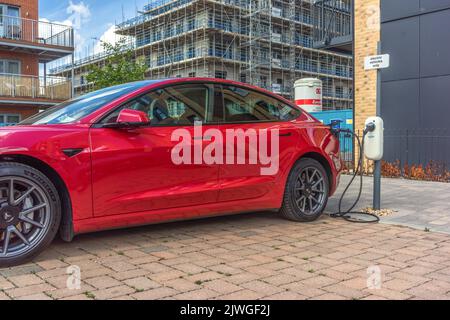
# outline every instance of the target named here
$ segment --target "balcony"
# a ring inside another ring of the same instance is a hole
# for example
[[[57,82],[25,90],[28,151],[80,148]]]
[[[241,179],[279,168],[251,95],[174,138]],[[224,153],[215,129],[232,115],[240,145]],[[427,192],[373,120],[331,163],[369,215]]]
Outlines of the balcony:
[[[70,79],[59,77],[39,77],[23,75],[0,74],[0,99],[7,102],[26,104],[27,102],[38,103],[45,105],[51,105],[70,99],[72,94],[72,85]]]
[[[73,29],[68,26],[42,21],[33,20],[15,17],[1,16],[0,23],[0,50],[8,50],[18,52],[22,52],[38,54],[43,61],[49,61],[66,56],[72,53],[74,49],[74,36]]]
[[[321,49],[329,49],[347,53],[352,52],[353,36],[353,0],[316,0],[313,7],[314,21],[314,48]]]

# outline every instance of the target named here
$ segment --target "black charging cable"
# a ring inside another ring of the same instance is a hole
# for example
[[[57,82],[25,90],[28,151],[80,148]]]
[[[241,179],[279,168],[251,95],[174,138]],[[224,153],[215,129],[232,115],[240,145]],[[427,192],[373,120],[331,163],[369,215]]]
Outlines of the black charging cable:
[[[357,167],[349,183],[340,198],[339,203],[338,212],[330,215],[330,217],[335,218],[341,218],[347,221],[355,223],[377,223],[381,220],[377,215],[365,212],[359,211],[353,211],[359,202],[360,201],[363,189],[363,165],[364,143],[365,137],[369,132],[373,132],[375,129],[375,124],[369,123],[364,131],[363,139],[362,143],[360,137],[350,130],[338,129],[331,129],[336,134],[345,133],[350,134],[356,139],[359,149],[359,158]],[[342,210],[342,204],[345,196],[356,179],[359,175],[360,179],[360,183],[359,192],[357,197],[355,201],[349,209],[345,211]],[[358,215],[360,218],[364,217],[367,219],[358,219]]]

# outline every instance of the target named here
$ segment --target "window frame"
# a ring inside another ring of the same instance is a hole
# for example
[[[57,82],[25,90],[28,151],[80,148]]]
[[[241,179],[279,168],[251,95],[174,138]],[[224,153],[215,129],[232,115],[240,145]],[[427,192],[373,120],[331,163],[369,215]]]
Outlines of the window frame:
[[[3,67],[5,71],[9,71],[9,64],[12,63],[17,63],[18,67],[18,73],[14,73],[6,72],[0,73],[0,74],[7,75],[21,75],[22,65],[22,61],[20,60],[10,59],[6,59],[0,58],[0,63],[3,64]]]
[[[2,14],[0,14],[0,24],[5,25],[4,17],[9,18],[17,19],[21,19],[21,7],[16,5],[1,3],[0,2],[0,7],[2,7]],[[18,15],[17,17],[9,15],[9,9],[17,9]]]
[[[302,109],[297,108],[290,104],[283,101],[275,96],[269,94],[256,89],[249,88],[245,86],[233,84],[221,83],[217,83],[217,86],[220,86],[221,90],[222,98],[222,104],[221,109],[222,107],[221,115],[222,113],[222,122],[219,124],[226,124],[224,125],[233,124],[245,124],[268,123],[285,123],[289,122],[294,121],[299,118],[300,118],[303,113]],[[260,95],[274,100],[278,102],[283,105],[287,106],[293,109],[298,111],[298,116],[290,120],[281,120],[283,119],[275,120],[266,120],[244,121],[240,122],[226,121],[225,116],[225,105],[224,86],[229,86],[243,89]],[[216,110],[213,112],[217,112]]]
[[[19,124],[22,120],[22,115],[18,113],[0,113],[0,117],[3,117],[5,121],[4,123],[3,121],[4,126],[10,126]],[[19,121],[16,123],[7,122],[8,118],[9,117],[18,117]],[[1,121],[0,123],[2,123]]]
[[[125,101],[119,106],[108,112],[99,119],[92,127],[95,128],[102,128],[108,123],[103,123],[104,120],[114,113],[121,109],[128,104],[133,101],[139,99],[156,91],[168,88],[180,86],[193,85],[202,85],[207,86],[210,96],[208,105],[206,108],[206,118],[210,114],[214,118],[214,112],[215,108],[214,103],[215,92],[214,87],[214,83],[204,82],[183,82],[185,83],[169,84],[165,85],[154,88],[148,91],[137,96],[131,98]],[[169,124],[165,125],[149,125],[148,128],[168,128],[172,127],[176,128],[183,127],[194,127],[195,124],[186,125],[188,124],[180,125]],[[209,121],[205,118],[205,122],[202,122],[202,125],[205,126],[217,125],[221,122]]]
[[[8,13],[8,9],[12,8],[13,9],[17,9],[19,14],[18,16],[20,19],[21,15],[21,7],[16,5],[10,4],[0,3],[0,8],[1,6],[3,10],[1,15],[0,13],[0,16],[5,16],[9,17]],[[15,16],[14,18],[16,18]]]

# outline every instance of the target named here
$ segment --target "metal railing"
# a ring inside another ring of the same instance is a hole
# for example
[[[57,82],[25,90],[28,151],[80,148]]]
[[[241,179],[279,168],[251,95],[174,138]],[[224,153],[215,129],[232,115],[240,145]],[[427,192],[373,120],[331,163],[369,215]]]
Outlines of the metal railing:
[[[325,47],[330,45],[333,39],[336,38],[346,36],[351,36],[353,32],[352,5],[352,0],[317,0],[314,4],[313,14],[314,30],[314,41]]]
[[[160,15],[180,7],[189,5],[195,1],[192,0],[156,0],[150,2],[148,5],[144,6],[144,13],[116,25],[119,30],[139,25],[151,20],[156,16]],[[274,17],[289,19],[291,16],[290,8],[278,8],[273,6],[271,10],[267,7],[261,11]],[[302,12],[297,12],[294,16],[295,21],[309,25],[313,25],[313,17],[310,11],[306,11]],[[250,10],[250,1],[246,0],[212,0],[215,2],[240,7],[246,10]],[[255,10],[257,4],[253,3],[253,10]]]
[[[431,181],[450,182],[450,129],[386,129],[384,134],[385,138],[384,144],[385,154],[382,163],[382,173],[384,177],[400,178]],[[346,170],[351,171],[355,169],[355,157],[359,157],[359,153],[354,135],[343,133],[340,135],[341,151],[341,156],[344,162]],[[373,164],[369,161],[365,161],[364,172],[368,174],[372,174]],[[356,131],[356,135],[362,140],[363,131]]]
[[[5,98],[15,98],[34,99],[38,98],[42,99],[51,100],[64,101],[70,99],[72,91],[71,89],[72,85],[69,79],[61,77],[41,77],[22,75],[4,74],[0,74],[0,97]]]
[[[16,17],[7,16],[3,15],[0,24],[0,38],[11,40],[28,42],[43,45],[47,45],[74,48],[73,30],[71,27],[64,25],[52,23],[44,21],[39,21]]]

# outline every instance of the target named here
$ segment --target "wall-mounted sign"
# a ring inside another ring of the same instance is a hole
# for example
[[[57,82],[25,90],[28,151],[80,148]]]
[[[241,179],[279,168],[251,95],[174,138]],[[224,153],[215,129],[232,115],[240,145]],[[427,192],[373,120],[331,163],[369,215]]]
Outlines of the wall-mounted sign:
[[[369,56],[365,58],[364,65],[365,70],[376,70],[380,69],[389,68],[390,64],[390,55],[388,54],[383,54],[385,55],[381,55]]]

